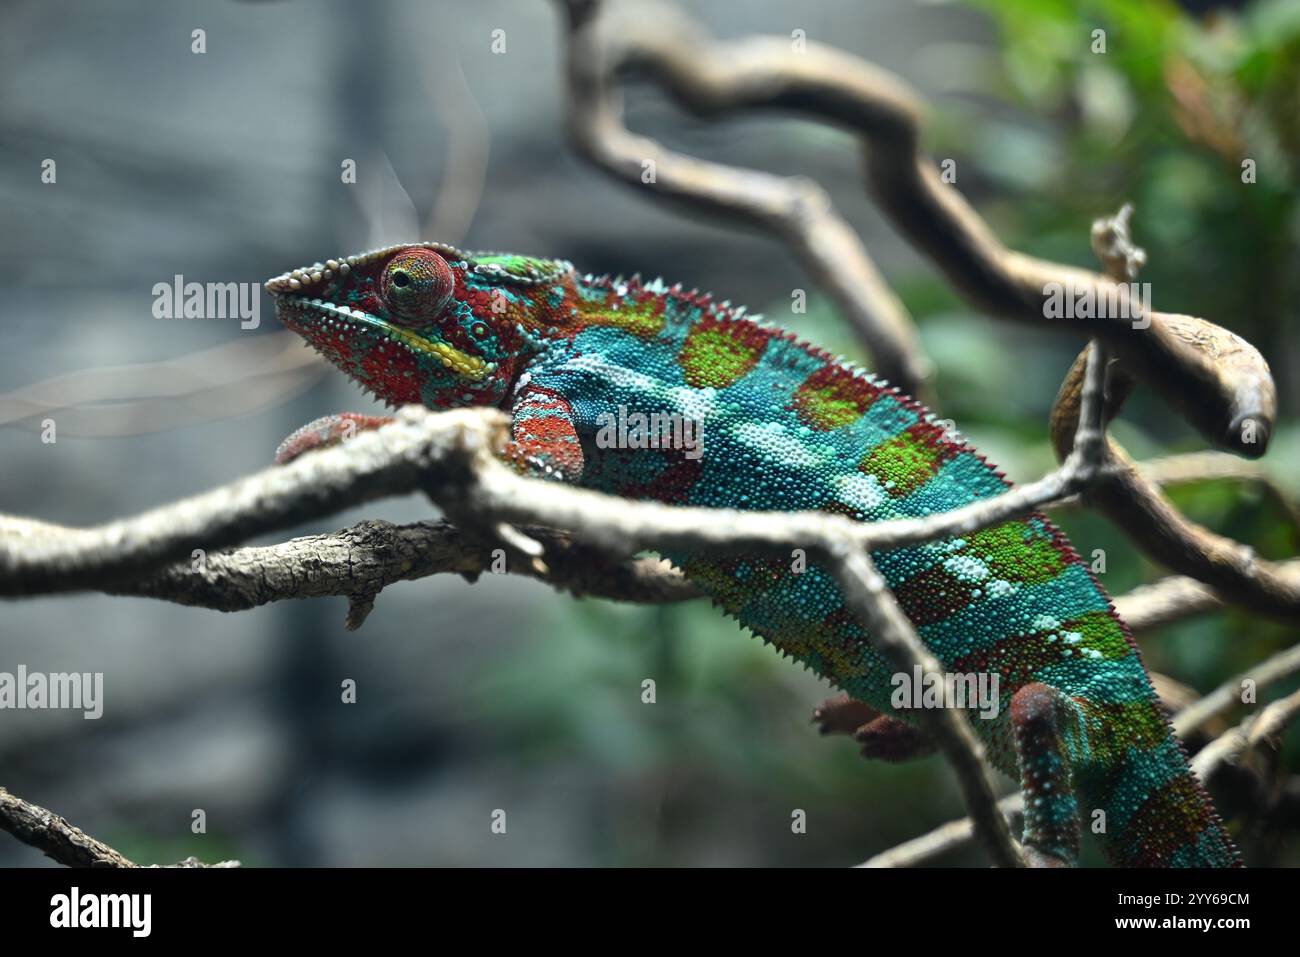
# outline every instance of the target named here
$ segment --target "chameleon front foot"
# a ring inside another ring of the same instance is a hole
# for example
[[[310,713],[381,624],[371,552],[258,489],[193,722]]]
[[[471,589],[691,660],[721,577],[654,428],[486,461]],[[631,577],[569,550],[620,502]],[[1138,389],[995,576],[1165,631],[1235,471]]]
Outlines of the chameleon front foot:
[[[376,429],[393,422],[393,417],[368,415],[357,413],[339,413],[318,418],[296,430],[278,446],[275,456],[275,464],[284,465],[305,453],[320,448],[332,446],[351,438],[359,431]]]
[[[845,694],[840,694],[826,700],[814,710],[813,721],[819,724],[821,733],[825,735],[836,734],[851,734],[860,727],[880,716],[879,712],[870,706]]]

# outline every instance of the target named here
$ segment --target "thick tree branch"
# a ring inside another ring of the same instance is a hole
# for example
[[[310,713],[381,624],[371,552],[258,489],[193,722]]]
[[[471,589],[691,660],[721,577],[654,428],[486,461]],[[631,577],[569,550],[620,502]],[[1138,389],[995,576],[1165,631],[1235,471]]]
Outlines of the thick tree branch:
[[[52,860],[70,867],[106,867],[133,868],[138,866],[114,849],[81,831],[53,812],[20,799],[0,787],[0,826],[24,843],[42,850]]]
[[[1300,615],[1300,577],[1289,564],[1274,563],[1258,557],[1252,548],[1209,530],[1182,515],[1160,489],[1160,481],[1187,480],[1188,469],[1155,468],[1148,476],[1109,434],[1106,439],[1103,473],[1087,495],[1087,502],[1102,512],[1143,551],[1172,570],[1204,583],[1216,593],[1258,613],[1288,618]],[[1086,366],[1086,352],[1080,355],[1064,380],[1053,407],[1051,421],[1053,443],[1059,457],[1067,458],[1071,452],[1083,373]],[[1119,362],[1112,370],[1112,384],[1105,412],[1107,423],[1117,414],[1136,382]],[[1208,356],[1226,356],[1229,344],[1207,327],[1194,342]],[[1218,457],[1199,460],[1211,477],[1229,474]],[[1274,494],[1285,504],[1288,517],[1295,514],[1288,498],[1275,489]]]
[[[146,577],[176,560],[194,560],[193,551],[214,552],[252,537],[325,516],[366,501],[419,490],[435,462],[447,462],[453,457],[449,445],[467,437],[460,425],[474,420],[479,430],[471,434],[481,441],[488,435],[486,421],[478,412],[465,411],[443,420],[417,414],[403,416],[391,427],[363,433],[339,448],[325,450],[282,467],[270,468],[213,490],[125,519],[88,529],[72,529],[23,518],[0,516],[0,595],[18,596],[87,589],[104,590]]]
[[[284,599],[341,596],[351,599],[348,628],[359,628],[381,589],[400,581],[409,581],[441,573],[457,573],[471,580],[485,572],[506,571],[533,576],[580,597],[586,595],[640,603],[661,603],[699,597],[699,592],[674,568],[654,558],[622,559],[587,547],[563,533],[538,527],[525,528],[526,535],[543,543],[546,569],[541,572],[530,562],[503,563],[493,554],[494,544],[472,538],[445,520],[399,525],[371,519],[333,533],[293,539],[277,545],[236,549],[209,555],[201,565],[186,561],[168,566],[146,578],[109,589],[114,594],[158,598],[182,604],[225,611],[243,610]]]
[[[1054,428],[1064,463],[1043,479],[945,514],[868,524],[821,512],[776,513],[672,507],[626,500],[518,476],[496,458],[508,434],[504,415],[484,409],[440,413],[408,406],[393,425],[175,504],[91,529],[74,529],[0,516],[0,595],[15,596],[84,589],[164,597],[212,607],[243,608],[290,596],[343,594],[350,598],[349,626],[360,625],[382,587],[443,570],[472,576],[500,566],[587,593],[672,601],[691,589],[659,563],[624,559],[642,550],[782,555],[799,548],[836,576],[847,604],[898,670],[939,670],[873,564],[869,553],[974,532],[1077,494],[1088,500],[1138,474],[1113,452],[1104,428],[1128,381],[1138,379],[1160,388],[1210,440],[1249,455],[1262,454],[1273,425],[1275,401],[1267,366],[1249,344],[1203,320],[1145,310],[1117,285],[1141,264],[1127,238],[1127,212],[1101,234],[1109,277],[1011,253],[917,151],[919,121],[914,96],[892,76],[816,43],[798,53],[784,40],[710,41],[675,11],[659,9],[651,21],[605,17],[597,0],[569,0],[572,128],[581,149],[613,173],[640,182],[645,159],[656,160],[659,192],[766,226],[787,239],[867,337],[885,373],[915,389],[926,373],[906,314],[875,271],[860,243],[816,188],[799,182],[707,164],[670,153],[624,129],[614,83],[627,68],[645,70],[697,113],[777,106],[853,128],[870,144],[868,171],[882,207],[978,307],[1015,320],[1064,327],[1093,340],[1068,379],[1069,401]],[[950,761],[972,813],[967,826],[1000,865],[1024,863],[1004,815],[1018,797],[997,804],[982,748],[961,712],[931,708],[918,717]],[[376,524],[263,548],[228,549],[242,541],[377,498],[422,490],[457,523]],[[1176,529],[1203,560],[1194,573],[1217,587],[1242,587],[1262,608],[1292,607],[1282,570],[1236,559],[1223,573],[1212,541]],[[17,801],[10,817],[28,837],[54,829],[64,857],[112,864],[111,849]],[[1123,305],[1124,313],[1086,320],[1046,319],[1045,296],[1053,283]],[[1139,498],[1144,521],[1169,524],[1155,499]],[[1106,402],[1111,349],[1125,372]],[[1278,729],[1295,711],[1273,708],[1263,730]],[[1147,593],[1150,621],[1171,614]],[[926,846],[951,845],[962,822]]]
[[[673,507],[647,502],[634,503],[590,491],[523,478],[502,465],[492,454],[505,440],[505,416],[491,409],[466,409],[436,414],[408,405],[389,427],[361,433],[340,447],[316,451],[284,467],[273,467],[200,495],[95,528],[73,529],[16,517],[0,516],[0,595],[15,596],[86,589],[109,590],[152,575],[198,548],[217,550],[242,537],[252,537],[375,498],[423,489],[444,507],[481,526],[487,515],[497,521],[570,529],[591,545],[626,555],[642,549],[708,548],[719,551],[787,554],[793,548],[848,544],[868,552],[967,533],[1020,516],[1085,486],[1097,474],[1098,413],[1085,416],[1075,451],[1059,469],[1038,481],[952,511],[920,518],[864,523],[818,511],[788,513]],[[1093,382],[1084,406],[1099,409],[1100,382]]]

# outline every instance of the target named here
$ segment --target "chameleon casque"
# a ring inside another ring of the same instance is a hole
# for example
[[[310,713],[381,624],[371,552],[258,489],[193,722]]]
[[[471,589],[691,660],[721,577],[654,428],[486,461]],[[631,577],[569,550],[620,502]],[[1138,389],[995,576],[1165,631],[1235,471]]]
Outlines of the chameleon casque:
[[[501,407],[513,415],[513,440],[506,456],[521,470],[626,497],[675,504],[784,511],[818,509],[870,522],[949,510],[1006,490],[1008,480],[915,401],[866,372],[707,295],[654,283],[579,274],[567,261],[494,253],[467,253],[444,244],[424,243],[389,247],[292,271],[268,281],[281,320],[352,378],[390,404],[420,403],[434,409],[472,405]],[[1083,821],[1106,814],[1100,844],[1111,863],[1123,866],[1235,866],[1239,855],[1164,716],[1133,639],[1088,567],[1049,520],[1037,514],[958,538],[880,552],[872,556],[922,640],[949,672],[997,674],[1002,705],[992,721],[969,714],[996,767],[1019,781],[1026,800],[1024,845],[1031,864],[1075,864]],[[831,574],[813,564],[797,575],[783,560],[665,555],[742,625],[850,694],[867,751],[893,760],[926,750],[912,712],[891,707],[892,670],[846,608]],[[693,459],[675,448],[608,448],[597,433],[622,406],[629,413],[675,415],[698,423],[703,449]],[[345,413],[315,421],[285,440],[278,462],[389,420]]]

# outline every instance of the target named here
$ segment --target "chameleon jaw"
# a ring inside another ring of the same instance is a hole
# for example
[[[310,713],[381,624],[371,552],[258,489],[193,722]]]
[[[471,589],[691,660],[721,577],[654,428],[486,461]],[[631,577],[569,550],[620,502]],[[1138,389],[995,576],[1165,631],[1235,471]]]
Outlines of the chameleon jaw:
[[[470,382],[479,382],[497,369],[497,364],[467,353],[442,340],[426,338],[406,329],[396,326],[362,310],[336,305],[320,299],[303,296],[285,296],[282,301],[294,311],[313,315],[327,327],[338,324],[363,328],[406,348],[411,352],[431,357],[457,376]]]

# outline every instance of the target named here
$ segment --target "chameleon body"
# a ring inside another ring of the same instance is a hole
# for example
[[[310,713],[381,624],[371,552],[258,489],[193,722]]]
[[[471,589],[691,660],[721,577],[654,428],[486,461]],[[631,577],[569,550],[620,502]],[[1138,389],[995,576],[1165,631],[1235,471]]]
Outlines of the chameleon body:
[[[391,247],[294,271],[269,281],[282,321],[358,382],[391,404],[420,403],[433,409],[475,404],[502,407],[514,416],[510,461],[523,470],[625,497],[686,505],[786,511],[818,509],[868,521],[929,515],[998,494],[1009,484],[997,470],[916,402],[873,376],[705,294],[674,287],[579,274],[568,262],[502,254],[470,254],[439,243]],[[1037,514],[957,538],[879,552],[872,556],[920,637],[949,673],[997,675],[1000,706],[991,721],[968,711],[996,767],[1020,781],[1026,804],[1024,845],[1031,864],[1075,864],[1082,818],[1113,864],[1129,866],[1233,866],[1238,854],[1164,717],[1134,641],[1086,564],[1048,519]],[[787,561],[675,554],[667,556],[704,592],[755,634],[821,675],[856,699],[840,711],[862,719],[859,739],[880,757],[895,759],[924,749],[913,712],[892,707],[896,675],[849,612],[831,575],[813,563],[797,574]],[[694,457],[669,443],[609,442],[610,422],[638,423],[637,413],[696,423],[700,447]],[[280,461],[384,419],[342,414],[306,426],[282,445]]]

